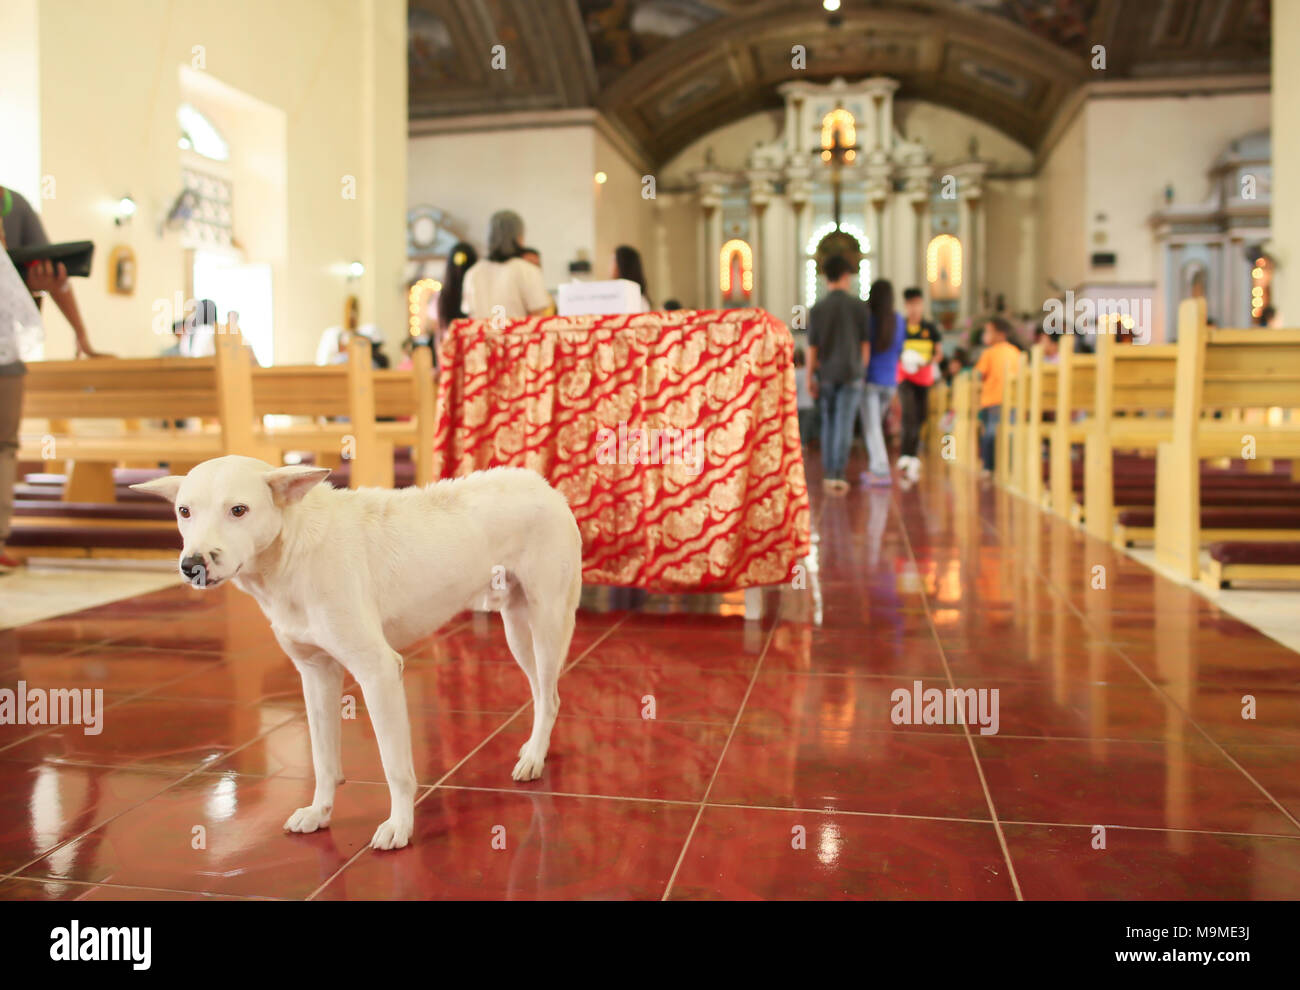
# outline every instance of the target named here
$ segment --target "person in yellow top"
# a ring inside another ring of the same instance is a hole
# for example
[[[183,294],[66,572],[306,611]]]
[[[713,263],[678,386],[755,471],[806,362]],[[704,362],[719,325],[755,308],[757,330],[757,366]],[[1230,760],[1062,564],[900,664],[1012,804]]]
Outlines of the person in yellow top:
[[[984,339],[986,346],[975,367],[981,378],[980,407],[979,416],[982,427],[979,444],[983,469],[986,475],[991,473],[994,467],[996,429],[999,419],[1004,383],[1019,358],[1019,349],[1011,342],[1012,328],[1004,318],[995,315],[987,320],[984,327]]]

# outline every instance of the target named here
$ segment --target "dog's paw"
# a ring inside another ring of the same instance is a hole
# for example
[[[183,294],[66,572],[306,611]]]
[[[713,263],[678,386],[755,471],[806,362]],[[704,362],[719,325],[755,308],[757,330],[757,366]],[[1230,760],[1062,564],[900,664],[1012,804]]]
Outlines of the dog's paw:
[[[537,752],[530,750],[527,744],[521,749],[519,758],[512,773],[512,778],[517,781],[529,781],[537,779],[542,775],[545,759],[545,751]]]
[[[372,848],[380,850],[391,850],[403,848],[408,844],[413,828],[413,821],[399,821],[394,818],[390,818],[379,826],[373,836],[370,844]]]
[[[309,833],[328,827],[330,821],[331,809],[325,809],[309,806],[298,809],[288,818],[283,827],[287,831],[301,833]]]

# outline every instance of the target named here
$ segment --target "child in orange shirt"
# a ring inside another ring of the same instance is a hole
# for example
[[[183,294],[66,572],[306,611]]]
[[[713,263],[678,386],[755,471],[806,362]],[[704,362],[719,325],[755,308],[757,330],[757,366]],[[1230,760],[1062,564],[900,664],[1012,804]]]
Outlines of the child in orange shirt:
[[[994,463],[996,429],[999,419],[1004,383],[1019,358],[1019,350],[1010,340],[1012,328],[1003,317],[993,316],[986,321],[984,329],[985,349],[975,367],[982,379],[979,416],[982,427],[979,445],[984,474],[992,474]]]

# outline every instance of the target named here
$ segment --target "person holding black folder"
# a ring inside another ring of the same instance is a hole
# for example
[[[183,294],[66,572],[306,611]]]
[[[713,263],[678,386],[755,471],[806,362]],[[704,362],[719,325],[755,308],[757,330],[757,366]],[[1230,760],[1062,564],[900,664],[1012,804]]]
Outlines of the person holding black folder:
[[[14,191],[0,187],[0,362],[0,574],[13,569],[20,563],[4,551],[12,513],[25,366],[19,357],[19,335],[39,331],[41,319],[35,297],[38,292],[49,292],[72,326],[77,338],[77,354],[92,357],[102,356],[91,347],[63,265],[54,266],[48,261],[35,261],[20,273],[8,255],[9,248],[46,246],[49,242],[39,219],[26,200]]]
[[[74,331],[77,343],[77,356],[97,357],[109,356],[96,351],[91,345],[64,265],[45,260],[30,262],[21,273],[30,292],[35,296],[42,292],[50,295]],[[0,186],[0,219],[3,225],[4,250],[47,247],[50,243],[39,217],[25,198],[12,189]]]

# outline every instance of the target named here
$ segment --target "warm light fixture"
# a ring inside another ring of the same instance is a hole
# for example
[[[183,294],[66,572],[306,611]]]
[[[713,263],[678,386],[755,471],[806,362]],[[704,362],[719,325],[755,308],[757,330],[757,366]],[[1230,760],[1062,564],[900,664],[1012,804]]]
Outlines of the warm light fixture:
[[[833,12],[838,11],[841,5],[840,0],[823,0],[823,6],[826,11]]]
[[[408,294],[408,302],[410,315],[408,328],[410,336],[417,337],[423,335],[423,321],[429,295],[441,291],[442,285],[440,281],[432,278],[422,278],[412,285]]]
[[[365,272],[365,266],[359,261],[353,261],[349,266],[349,274],[351,278],[359,278],[363,276]]]
[[[119,226],[127,222],[134,216],[137,211],[137,205],[131,196],[125,195],[119,199],[116,209],[115,224]]]
[[[940,234],[932,239],[927,247],[926,258],[926,276],[929,283],[935,286],[940,280],[940,257],[946,248],[949,264],[949,283],[953,289],[959,289],[962,284],[962,244],[957,238],[949,234]]]
[[[720,257],[720,287],[724,297],[730,295],[732,288],[731,258],[738,253],[740,257],[741,277],[741,289],[747,294],[753,291],[753,261],[751,248],[744,240],[732,239],[722,246]]]
[[[596,172],[594,177],[597,184],[602,185],[608,181],[607,173],[603,171]]]

